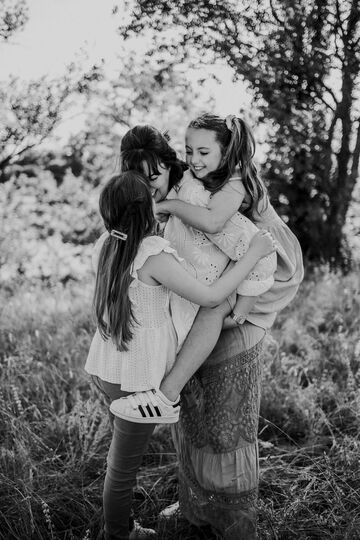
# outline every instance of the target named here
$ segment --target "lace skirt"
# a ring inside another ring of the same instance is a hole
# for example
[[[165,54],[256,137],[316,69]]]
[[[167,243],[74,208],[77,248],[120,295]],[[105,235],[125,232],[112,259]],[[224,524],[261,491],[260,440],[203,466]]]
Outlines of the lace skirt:
[[[183,390],[180,420],[172,429],[179,462],[179,498],[181,511],[188,520],[198,526],[210,524],[222,539],[229,540],[252,540],[256,538],[258,475],[258,452],[257,437],[261,387],[262,353],[264,330],[248,322],[240,327],[223,331],[216,347],[206,362],[191,379]]]

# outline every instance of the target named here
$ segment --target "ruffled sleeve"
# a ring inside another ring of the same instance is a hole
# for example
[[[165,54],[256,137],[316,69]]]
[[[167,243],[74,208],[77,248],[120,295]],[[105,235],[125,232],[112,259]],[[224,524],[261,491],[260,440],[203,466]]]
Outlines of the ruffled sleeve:
[[[222,189],[228,191],[229,191],[233,190],[244,198],[245,198],[246,194],[246,191],[243,183],[240,177],[232,177],[227,184],[224,185]]]
[[[171,247],[169,241],[162,238],[158,236],[151,236],[145,238],[142,242],[135,258],[133,264],[131,268],[131,276],[135,279],[130,286],[136,286],[138,279],[138,270],[142,268],[147,259],[151,256],[160,254],[163,251],[171,254],[180,262],[184,261],[177,253],[175,249]]]

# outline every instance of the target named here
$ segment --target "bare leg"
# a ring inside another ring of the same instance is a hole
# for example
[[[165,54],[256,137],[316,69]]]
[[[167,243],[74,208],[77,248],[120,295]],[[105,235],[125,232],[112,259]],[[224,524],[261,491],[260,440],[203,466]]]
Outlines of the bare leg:
[[[200,308],[189,333],[177,357],[175,364],[171,370],[161,383],[160,389],[169,400],[175,401],[178,397],[183,387],[207,358],[214,348],[218,340],[223,324],[224,318],[232,311],[228,301],[226,300],[221,304],[214,308]]]

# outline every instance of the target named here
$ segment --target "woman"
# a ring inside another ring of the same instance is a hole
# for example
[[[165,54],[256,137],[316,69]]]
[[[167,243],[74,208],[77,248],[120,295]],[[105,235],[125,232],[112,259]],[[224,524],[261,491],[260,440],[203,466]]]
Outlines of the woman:
[[[224,539],[251,540],[256,538],[256,505],[258,482],[258,457],[257,434],[260,398],[262,348],[265,331],[273,324],[277,311],[287,305],[294,296],[303,276],[301,252],[295,238],[269,204],[269,209],[259,214],[256,224],[273,232],[273,227],[281,228],[281,233],[295,245],[290,258],[282,250],[279,254],[278,267],[280,278],[275,286],[259,298],[244,324],[223,330],[215,348],[206,361],[185,387],[182,393],[182,405],[179,423],[172,429],[179,462],[179,496],[181,512],[193,523],[199,525],[211,524]],[[121,156],[123,169],[138,169],[147,175],[156,203],[165,198],[168,190],[181,180],[185,166],[178,159],[163,135],[149,126],[137,126],[125,135],[121,144]],[[198,119],[190,124],[194,129],[215,133],[210,142],[210,155],[213,143],[216,152],[219,146],[223,156],[226,152],[226,135],[223,143],[219,133],[227,129],[225,120],[208,114],[208,118]],[[186,260],[186,254],[182,248],[195,240],[182,231],[180,236],[172,231],[171,243]],[[191,351],[196,340],[196,320],[183,348]],[[195,177],[199,168],[192,157],[187,160]],[[206,312],[200,312],[197,321],[206,316]]]

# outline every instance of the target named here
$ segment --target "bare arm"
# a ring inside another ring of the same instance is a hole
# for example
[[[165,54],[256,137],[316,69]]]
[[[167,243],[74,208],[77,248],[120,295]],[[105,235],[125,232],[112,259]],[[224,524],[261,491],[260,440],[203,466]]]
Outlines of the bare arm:
[[[179,295],[199,305],[213,307],[219,304],[229,296],[234,290],[246,277],[258,260],[267,254],[273,251],[273,243],[271,235],[261,230],[254,238],[247,252],[240,261],[235,264],[233,268],[226,272],[214,283],[209,286],[203,284],[190,275],[172,255],[163,252],[158,255],[150,257],[146,262],[143,267],[149,277],[164,285]]]
[[[185,223],[193,227],[206,233],[213,233],[220,232],[226,223],[239,209],[243,200],[243,194],[231,187],[231,181],[218,192],[212,196],[207,207],[201,207],[178,200],[168,200],[160,202],[156,205],[157,213],[162,214],[172,214],[179,218]]]

